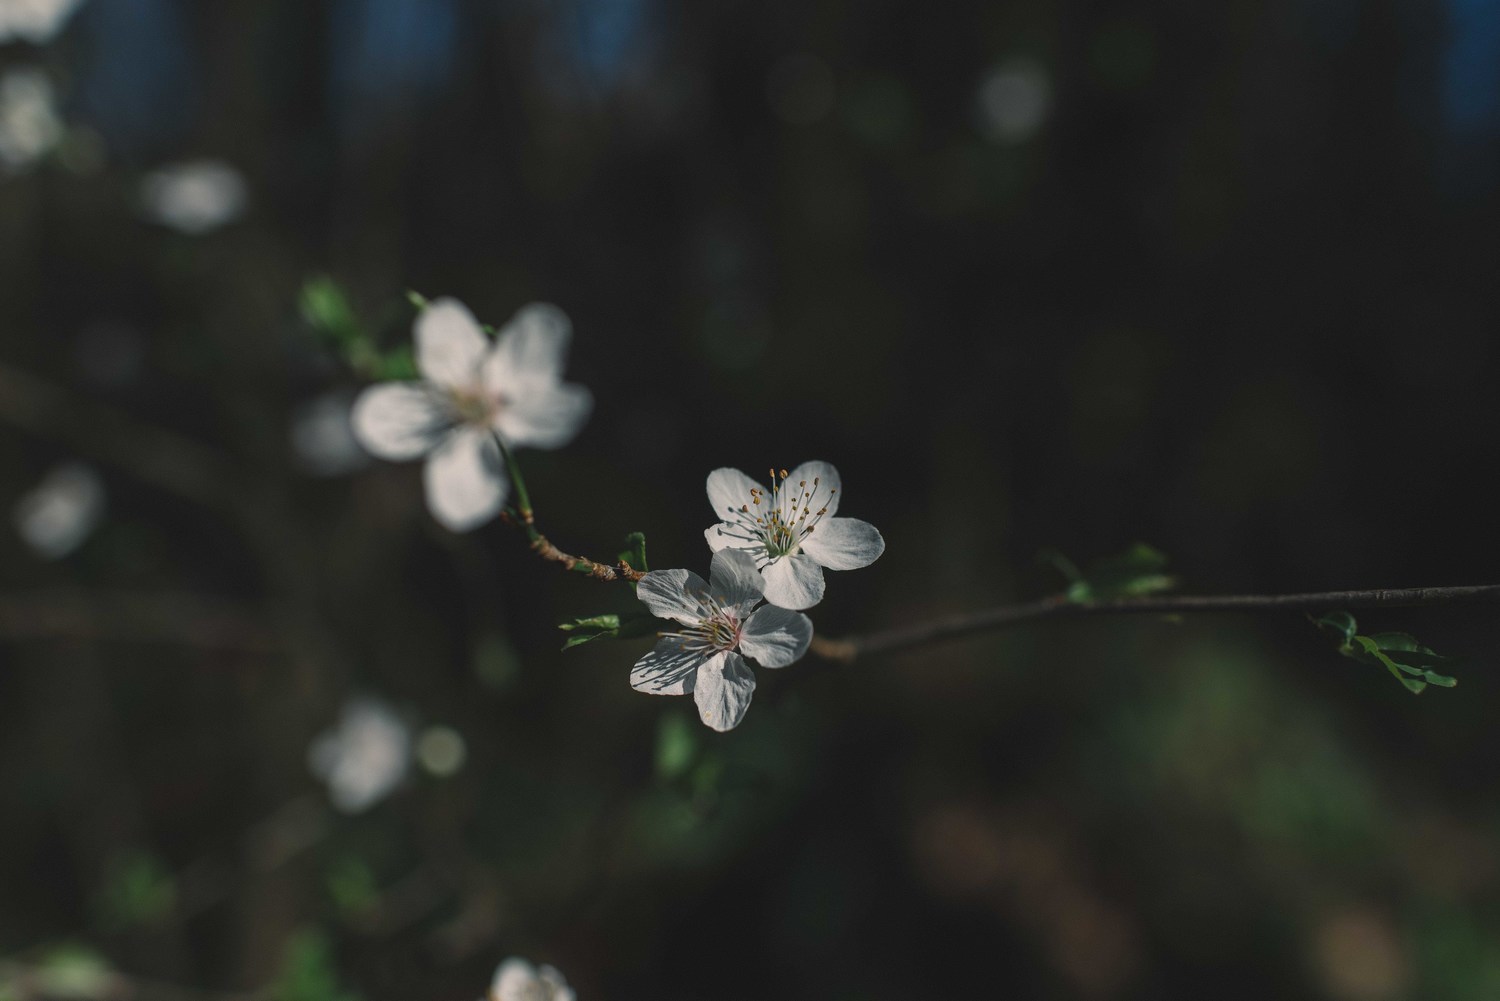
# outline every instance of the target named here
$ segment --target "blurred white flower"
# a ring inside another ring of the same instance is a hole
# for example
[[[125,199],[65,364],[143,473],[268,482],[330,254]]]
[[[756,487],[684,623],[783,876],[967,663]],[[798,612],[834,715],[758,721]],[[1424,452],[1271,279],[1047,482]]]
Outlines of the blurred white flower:
[[[711,550],[736,549],[751,555],[765,578],[765,600],[784,608],[804,609],[819,603],[825,591],[823,569],[846,570],[869,566],[885,551],[882,535],[870,524],[859,519],[833,517],[840,503],[840,476],[832,464],[817,461],[804,463],[791,471],[771,472],[772,485],[768,492],[741,471],[724,467],[713,471],[707,479],[708,498],[721,522],[705,531]]]
[[[496,971],[486,1001],[575,1001],[576,995],[558,970],[548,965],[534,967],[524,959],[512,957],[502,962]]]
[[[14,507],[14,518],[18,532],[25,542],[45,559],[56,559],[66,556],[80,546],[102,518],[105,506],[105,491],[101,480],[91,467],[76,461],[57,466],[29,493],[23,496]]]
[[[649,694],[676,695],[693,694],[703,723],[721,732],[737,727],[748,708],[757,682],[743,657],[748,656],[765,668],[785,667],[804,656],[814,631],[806,615],[769,604],[756,609],[763,597],[764,581],[749,553],[726,548],[713,555],[709,584],[688,570],[650,571],[637,585],[637,595],[655,616],[675,620],[685,628],[663,634],[655,648],[637,662],[631,674],[631,686]]]
[[[385,703],[369,697],[355,697],[344,705],[337,726],[319,735],[309,747],[308,761],[311,771],[328,784],[331,801],[342,812],[357,813],[369,808],[392,792],[406,775],[411,755],[410,731],[404,721]]]
[[[0,0],[0,44],[15,37],[35,44],[42,44],[54,37],[79,5],[82,0]]]
[[[27,68],[10,71],[0,78],[0,173],[19,173],[43,158],[60,142],[65,133],[64,125],[56,110],[54,93],[51,82],[42,71]]]
[[[1052,86],[1046,68],[1042,63],[1032,58],[1018,57],[996,65],[987,74],[978,90],[978,109],[979,127],[989,139],[1008,144],[1017,144],[1031,138],[1043,125],[1051,109]]]
[[[219,160],[201,159],[168,166],[149,173],[141,183],[141,199],[144,212],[151,220],[190,235],[199,235],[216,229],[238,218],[243,212],[248,201],[248,192],[243,176],[233,167]]]
[[[428,507],[439,521],[454,532],[472,529],[494,517],[504,504],[510,486],[495,436],[502,436],[509,446],[559,448],[577,435],[592,409],[592,397],[585,387],[560,381],[571,328],[567,316],[554,306],[536,303],[522,308],[492,343],[466,308],[454,299],[440,299],[425,307],[414,324],[417,362],[423,380],[382,383],[366,388],[355,403],[352,416],[355,435],[370,452],[388,460],[406,460],[428,455],[424,478]]]
[[[294,414],[291,429],[291,441],[300,465],[309,473],[320,476],[336,476],[352,472],[369,463],[369,456],[355,437],[350,418],[350,399],[346,393],[335,391],[321,395],[301,406]]]

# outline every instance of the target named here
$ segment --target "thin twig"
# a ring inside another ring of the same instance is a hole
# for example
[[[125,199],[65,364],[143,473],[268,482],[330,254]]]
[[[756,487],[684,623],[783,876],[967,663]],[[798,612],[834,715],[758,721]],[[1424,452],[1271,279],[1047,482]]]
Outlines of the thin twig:
[[[828,660],[850,663],[863,656],[894,651],[998,629],[1034,620],[1112,615],[1169,615],[1290,611],[1312,612],[1355,608],[1428,606],[1471,603],[1500,602],[1500,584],[1414,588],[1350,590],[1268,595],[1221,595],[1130,598],[1082,603],[1059,596],[944,617],[933,621],[867,634],[841,638],[815,637],[810,651]]]
[[[536,528],[534,515],[529,512],[519,512],[508,510],[501,514],[501,521],[526,533],[531,550],[545,560],[556,563],[573,572],[585,574],[595,579],[607,582],[621,581],[638,582],[646,573],[636,570],[623,560],[610,564],[570,554],[560,549]]]

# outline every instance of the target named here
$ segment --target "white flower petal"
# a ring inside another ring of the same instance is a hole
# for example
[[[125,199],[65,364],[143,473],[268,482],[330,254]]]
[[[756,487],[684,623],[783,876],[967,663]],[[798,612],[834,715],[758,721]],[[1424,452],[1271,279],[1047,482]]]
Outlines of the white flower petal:
[[[862,520],[850,518],[824,518],[801,542],[800,549],[823,566],[835,570],[856,569],[870,565],[884,552],[885,544],[882,536],[874,526]]]
[[[480,369],[490,347],[488,339],[471,313],[463,304],[452,298],[441,298],[430,303],[417,318],[414,330],[418,370],[429,380],[443,387],[456,388],[472,388],[478,386]]]
[[[742,507],[754,507],[751,490],[762,489],[758,483],[739,470],[725,467],[713,470],[707,478],[707,495],[712,508],[721,521],[731,521],[730,512],[740,512]]]
[[[700,620],[699,597],[709,592],[709,586],[695,573],[681,569],[649,571],[637,584],[637,596],[655,616],[685,623],[694,623]]]
[[[716,654],[699,668],[693,694],[703,722],[715,730],[722,732],[732,729],[742,720],[750,704],[756,684],[753,673],[740,655],[731,652]]]
[[[843,494],[840,475],[834,465],[821,461],[811,461],[800,464],[791,471],[782,490],[784,495],[800,494],[804,490],[813,494],[807,504],[813,512],[826,507],[826,516],[832,516],[837,510]]]
[[[356,697],[345,704],[336,727],[318,736],[309,748],[308,763],[311,770],[328,784],[330,798],[339,810],[349,813],[361,812],[385,797],[399,785],[407,772],[410,759],[411,738],[406,724],[397,713],[381,701],[366,697]]]
[[[546,1001],[576,1001],[576,994],[567,984],[565,979],[559,970],[549,965],[543,965],[538,968],[539,979],[551,993],[546,996]]]
[[[415,458],[431,450],[451,425],[431,391],[425,384],[417,382],[386,382],[367,387],[355,401],[350,418],[355,437],[364,448],[377,457],[397,461]]]
[[[707,658],[702,652],[691,652],[684,649],[680,640],[673,637],[662,637],[655,648],[637,661],[631,672],[630,683],[635,690],[657,695],[684,695],[694,691],[696,677]]]
[[[484,385],[491,391],[507,397],[524,397],[544,385],[554,384],[560,380],[571,335],[571,322],[558,307],[543,303],[534,303],[522,308],[499,332],[495,348],[484,362]]]
[[[20,536],[44,559],[59,559],[74,551],[84,542],[103,516],[106,500],[103,482],[92,468],[81,463],[69,462],[55,468],[31,491],[18,501],[14,510],[15,523]]]
[[[232,221],[242,214],[248,201],[248,189],[240,172],[229,164],[214,160],[195,160],[165,167],[148,174],[141,183],[141,196],[145,213],[155,221],[190,235],[207,233]]]
[[[807,615],[767,604],[754,612],[744,624],[739,650],[762,666],[769,668],[780,668],[795,662],[806,653],[813,634],[813,625]]]
[[[813,558],[799,554],[774,560],[761,569],[766,586],[765,599],[772,604],[787,609],[805,609],[816,605],[824,596],[825,584],[822,567]]]
[[[558,448],[572,440],[585,424],[592,410],[593,400],[589,389],[577,384],[547,382],[528,389],[520,395],[503,398],[493,423],[510,444],[538,448]]]
[[[724,549],[714,553],[711,564],[710,581],[710,590],[714,597],[743,614],[764,596],[764,584],[753,557],[742,551],[734,549]]]
[[[547,965],[535,967],[523,959],[513,957],[506,960],[497,968],[490,987],[488,1001],[575,1001],[576,994],[568,987],[562,974],[554,967]]]
[[[705,530],[705,537],[712,552],[716,553],[725,549],[739,550],[755,556],[763,555],[765,547],[764,541],[759,536],[750,536],[744,529],[724,522]]]
[[[424,481],[429,509],[441,524],[455,532],[468,531],[489,520],[500,511],[508,492],[508,481],[502,465],[497,443],[489,432],[465,427],[456,430],[430,456],[424,470]]]

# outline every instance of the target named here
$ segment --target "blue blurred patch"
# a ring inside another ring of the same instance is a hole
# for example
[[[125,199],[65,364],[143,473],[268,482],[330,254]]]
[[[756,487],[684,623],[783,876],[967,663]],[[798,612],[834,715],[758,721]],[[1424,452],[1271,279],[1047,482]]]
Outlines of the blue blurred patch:
[[[180,0],[91,0],[78,14],[78,28],[84,49],[75,100],[78,113],[95,127],[110,148],[128,155],[138,155],[181,138],[199,112],[198,89],[192,86],[197,67]]]
[[[1500,0],[1448,0],[1448,42],[1442,63],[1441,101],[1445,122],[1449,132],[1458,135],[1492,134],[1500,129]]]
[[[442,89],[450,81],[459,33],[459,10],[457,0],[335,0],[330,10],[330,102],[336,116],[346,125],[358,129],[374,124],[392,110],[411,106],[415,102]]]

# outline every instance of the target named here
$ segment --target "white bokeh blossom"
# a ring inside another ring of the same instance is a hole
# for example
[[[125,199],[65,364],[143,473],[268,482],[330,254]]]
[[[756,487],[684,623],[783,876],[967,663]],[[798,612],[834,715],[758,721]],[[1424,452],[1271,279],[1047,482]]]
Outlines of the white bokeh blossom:
[[[242,174],[229,164],[214,159],[200,159],[170,165],[151,172],[141,181],[140,194],[143,212],[151,220],[189,235],[200,235],[222,227],[242,215],[248,203],[248,190]]]
[[[16,38],[38,45],[48,42],[59,32],[82,0],[0,0],[0,44]]]
[[[344,391],[330,391],[307,401],[294,412],[290,432],[291,442],[300,467],[312,475],[330,477],[355,472],[370,463],[369,453],[360,445],[353,431],[350,418],[351,398]]]
[[[869,566],[884,552],[885,542],[873,525],[858,519],[834,516],[842,499],[840,475],[830,463],[815,461],[801,464],[791,471],[772,471],[769,491],[741,471],[723,467],[708,474],[706,494],[721,522],[706,530],[707,541],[714,552],[731,549],[750,553],[765,580],[765,598],[769,603],[790,609],[805,609],[818,604],[825,592],[824,569],[845,570]]]
[[[379,802],[397,787],[407,774],[412,754],[411,732],[405,721],[385,703],[367,696],[351,698],[343,707],[337,725],[316,737],[308,749],[309,769],[327,784],[330,798],[336,808],[347,813],[359,813]]]
[[[65,135],[65,126],[57,111],[54,89],[48,77],[41,70],[26,68],[9,71],[0,78],[0,175],[21,173],[34,165],[54,149]]]
[[[752,556],[739,550],[723,549],[713,555],[709,582],[684,569],[648,572],[637,585],[637,595],[654,615],[680,623],[682,629],[662,634],[655,648],[638,661],[631,672],[631,686],[648,694],[693,695],[703,722],[715,730],[726,731],[740,724],[751,701],[757,682],[744,658],[748,657],[767,669],[785,667],[804,656],[814,632],[807,615],[772,605],[761,605],[765,584]]]
[[[535,967],[524,959],[513,957],[505,960],[496,970],[486,1001],[576,1001],[576,993],[568,986],[564,977],[556,968],[545,964]]]
[[[33,490],[21,497],[14,508],[14,521],[21,538],[44,559],[60,559],[78,548],[102,519],[105,508],[105,489],[99,476],[90,466],[77,462],[67,462],[51,470]]]
[[[453,531],[467,531],[493,518],[502,508],[510,488],[496,436],[510,447],[561,448],[582,428],[593,406],[588,389],[560,380],[571,330],[567,317],[555,306],[537,303],[522,308],[492,342],[465,306],[453,299],[439,299],[425,307],[415,322],[416,358],[422,380],[382,383],[366,388],[355,402],[352,418],[355,434],[368,451],[387,460],[407,460],[427,456],[423,479],[429,508],[439,521]]]

